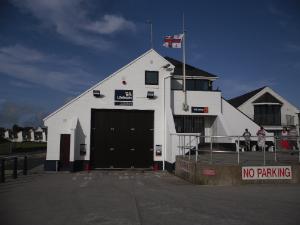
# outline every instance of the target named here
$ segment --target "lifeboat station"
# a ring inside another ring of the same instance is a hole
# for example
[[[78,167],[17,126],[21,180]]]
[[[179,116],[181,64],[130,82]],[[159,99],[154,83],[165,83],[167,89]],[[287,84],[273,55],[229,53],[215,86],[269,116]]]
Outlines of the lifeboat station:
[[[167,57],[162,57],[154,48],[146,52],[49,115],[44,119],[44,123],[48,130],[48,136],[47,153],[45,165],[45,170],[51,171],[66,170],[75,171],[87,168],[95,169],[104,168],[116,169],[123,168],[152,168],[166,170],[172,170],[177,156],[182,152],[182,146],[195,141],[180,137],[193,134],[203,137],[196,140],[196,146],[203,146],[207,143],[211,143],[210,136],[225,137],[214,140],[225,146],[233,146],[233,152],[238,140],[234,138],[225,138],[242,135],[246,127],[252,134],[256,134],[260,127],[251,117],[241,110],[235,107],[222,97],[222,92],[214,87],[214,81],[220,78],[218,76],[186,64],[186,74],[183,78],[183,62]],[[183,91],[183,85],[187,88]]]

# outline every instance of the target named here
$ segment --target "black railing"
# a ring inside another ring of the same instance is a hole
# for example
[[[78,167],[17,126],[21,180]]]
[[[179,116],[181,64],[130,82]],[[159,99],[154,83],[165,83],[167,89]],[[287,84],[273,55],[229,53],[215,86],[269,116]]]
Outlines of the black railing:
[[[9,156],[0,158],[1,166],[1,175],[0,182],[2,182],[2,183],[6,181],[6,177],[7,177],[6,171],[12,171],[12,174],[10,175],[13,179],[17,179],[19,174],[18,173],[18,168],[20,169],[21,165],[19,164],[23,164],[22,169],[22,173],[23,175],[27,175],[28,173],[28,159],[27,155],[21,155],[19,156]],[[20,163],[20,159],[23,159],[23,161],[24,162]]]

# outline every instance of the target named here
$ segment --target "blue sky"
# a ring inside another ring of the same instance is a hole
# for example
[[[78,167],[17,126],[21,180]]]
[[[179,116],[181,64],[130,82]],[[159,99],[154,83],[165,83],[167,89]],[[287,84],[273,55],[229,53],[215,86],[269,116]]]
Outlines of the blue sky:
[[[224,98],[230,98],[263,86],[268,85],[296,106],[300,107],[299,89],[300,61],[300,2],[296,0],[274,1],[269,0],[245,1],[218,1],[214,0],[192,1],[140,1],[56,0],[2,0],[0,4],[0,126],[10,126],[14,123],[25,125],[37,125],[42,117],[53,111],[74,97],[137,57],[150,48],[149,36],[149,25],[145,22],[151,19],[153,26],[154,48],[162,55],[181,59],[181,51],[177,49],[167,49],[162,46],[163,36],[181,33],[182,28],[182,13],[185,13],[187,36],[187,63],[219,76],[219,80],[214,84],[222,90]]]

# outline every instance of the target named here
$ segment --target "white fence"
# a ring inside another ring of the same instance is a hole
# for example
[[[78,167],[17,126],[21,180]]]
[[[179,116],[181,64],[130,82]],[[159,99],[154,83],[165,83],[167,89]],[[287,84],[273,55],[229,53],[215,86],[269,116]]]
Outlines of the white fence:
[[[300,139],[299,136],[286,136],[282,137],[278,136],[266,136],[264,141],[259,144],[258,141],[258,136],[252,136],[247,140],[242,136],[203,136],[199,134],[191,134],[177,133],[171,135],[173,143],[177,143],[176,148],[173,154],[186,157],[190,160],[194,160],[198,161],[203,159],[212,164],[216,159],[221,162],[221,161],[227,159],[233,161],[238,164],[242,164],[246,161],[256,160],[262,162],[264,166],[267,163],[281,163],[283,162],[290,163],[295,161],[300,163],[300,158],[299,143]],[[229,157],[225,156],[227,155],[232,155]],[[230,140],[231,144],[227,142]]]

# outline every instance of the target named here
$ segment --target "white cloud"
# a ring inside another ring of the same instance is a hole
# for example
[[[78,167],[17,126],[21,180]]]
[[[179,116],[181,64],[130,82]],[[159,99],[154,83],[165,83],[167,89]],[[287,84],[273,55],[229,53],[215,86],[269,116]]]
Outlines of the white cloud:
[[[0,48],[0,73],[1,73],[19,80],[17,81],[25,81],[25,85],[34,84],[51,88],[52,89],[72,94],[76,94],[84,88],[91,86],[95,78],[89,73],[82,69],[81,65],[77,66],[74,60],[58,58],[52,55],[47,55],[32,49],[18,45],[5,47]],[[26,57],[20,57],[25,53],[33,53],[33,55],[29,55]]]
[[[270,14],[271,13],[273,15],[285,18],[289,18],[291,17],[276,5],[273,3],[269,3],[267,7],[267,8]]]
[[[31,88],[34,86],[32,85],[27,82],[17,80],[17,82],[15,79],[14,81],[10,81],[9,84],[16,87],[21,88]]]
[[[85,29],[96,32],[100,34],[110,34],[119,31],[124,30],[128,30],[135,31],[135,27],[134,23],[131,22],[124,19],[123,17],[114,15],[104,15],[103,19],[101,21],[97,21],[90,23],[85,26]]]
[[[1,98],[0,101],[0,105],[4,103],[6,100],[6,99]]]
[[[193,52],[191,55],[191,61],[194,63],[200,63],[198,62],[204,58],[204,54],[200,52]]]
[[[0,53],[15,61],[19,61],[19,60],[31,62],[41,61],[44,59],[44,55],[41,53],[37,51],[32,49],[26,48],[18,44],[17,45],[4,47],[0,48]]]
[[[124,17],[117,15],[104,15],[100,20],[91,20],[88,16],[88,12],[81,5],[85,2],[82,0],[13,0],[14,4],[23,10],[29,12],[46,26],[52,29],[61,36],[75,44],[104,50],[106,49],[110,49],[113,45],[112,41],[106,35],[112,34],[118,32],[128,30],[133,31],[137,28],[134,23],[125,19]]]
[[[296,52],[300,52],[300,45],[291,43],[288,43],[285,45],[287,50],[289,51]]]
[[[300,70],[300,62],[298,61],[293,63],[293,68],[297,70]]]
[[[294,29],[293,26],[293,20],[295,19],[292,14],[287,13],[284,9],[285,8],[281,7],[273,1],[272,1],[268,3],[266,7],[267,7],[267,12],[272,15],[275,19],[274,21],[279,24],[279,26],[283,29],[287,30],[287,31],[291,29],[291,28]]]
[[[47,114],[40,106],[23,103],[8,101],[6,101],[2,103],[2,107],[0,109],[0,126],[7,127],[7,128],[12,127],[13,123],[14,124],[29,126],[37,126],[42,125],[42,118]]]

